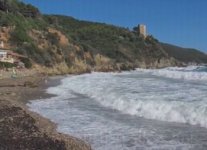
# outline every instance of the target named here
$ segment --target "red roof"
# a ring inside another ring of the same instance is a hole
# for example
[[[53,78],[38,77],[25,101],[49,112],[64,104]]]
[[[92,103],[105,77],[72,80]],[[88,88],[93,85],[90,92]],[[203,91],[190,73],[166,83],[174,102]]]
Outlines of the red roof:
[[[23,58],[28,58],[26,56],[16,53],[15,53],[11,51],[9,51],[8,54],[13,56]]]
[[[0,49],[0,51],[8,52],[7,53],[7,54],[18,57],[23,58],[28,58],[26,56],[16,53],[11,50],[5,49]]]

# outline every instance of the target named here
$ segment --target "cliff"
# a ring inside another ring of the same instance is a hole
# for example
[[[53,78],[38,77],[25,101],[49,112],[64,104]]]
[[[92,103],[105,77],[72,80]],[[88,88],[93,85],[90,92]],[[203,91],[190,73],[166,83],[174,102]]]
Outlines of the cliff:
[[[29,61],[24,61],[27,67],[37,68],[37,70],[51,74],[76,73],[80,73],[94,71],[110,71],[129,70],[137,67],[148,68],[160,68],[170,66],[174,66],[186,64],[191,62],[206,63],[207,57],[206,55],[196,51],[196,53],[200,53],[201,57],[184,60],[180,59],[176,56],[178,52],[173,50],[160,42],[151,36],[147,36],[146,38],[141,37],[135,32],[125,28],[104,24],[77,20],[71,17],[55,15],[42,15],[37,8],[33,6],[24,4],[24,3],[13,0],[5,1],[8,3],[1,3],[5,0],[0,0],[0,27],[1,25],[0,34],[0,40],[5,41],[7,47],[14,50],[16,52],[28,56]],[[183,57],[187,56],[192,51],[186,51]]]

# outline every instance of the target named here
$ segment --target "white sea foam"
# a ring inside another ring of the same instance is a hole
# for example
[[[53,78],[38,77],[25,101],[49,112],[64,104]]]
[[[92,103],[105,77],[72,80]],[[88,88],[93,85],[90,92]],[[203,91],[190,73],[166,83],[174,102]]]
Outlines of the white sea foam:
[[[135,115],[146,118],[151,119],[155,119],[164,121],[175,122],[188,123],[194,125],[199,125],[203,127],[207,127],[207,85],[205,84],[194,85],[191,83],[170,82],[166,82],[165,80],[154,78],[148,74],[152,73],[154,75],[160,75],[175,78],[194,79],[203,80],[207,79],[207,75],[203,72],[202,74],[190,72],[183,72],[184,68],[166,68],[168,69],[154,70],[145,70],[140,74],[140,70],[134,72],[130,75],[126,73],[121,74],[111,73],[97,73],[75,76],[68,78],[64,79],[59,87],[49,88],[48,92],[52,93],[61,94],[61,97],[71,97],[72,95],[70,91],[77,93],[86,95],[107,107],[113,108],[128,114]],[[191,69],[187,68],[184,70],[192,70],[192,66]]]
[[[179,142],[181,139],[177,139],[165,140],[169,135],[162,134],[158,134],[155,126],[148,128],[146,126],[147,124],[143,126],[133,127],[135,126],[129,126],[126,122],[122,123],[116,121],[109,118],[105,118],[96,112],[90,113],[92,112],[85,110],[81,112],[80,107],[86,107],[87,103],[81,104],[83,102],[78,102],[79,108],[75,108],[78,106],[69,106],[73,104],[68,104],[68,100],[61,100],[57,97],[49,100],[39,101],[33,102],[29,105],[32,109],[32,110],[40,113],[44,116],[50,119],[58,124],[58,131],[64,133],[72,135],[80,138],[90,143],[93,149],[100,150],[111,150],[109,149],[118,150],[123,150],[121,149],[130,150],[135,150],[139,149],[148,150],[159,150],[163,149],[170,150],[177,150],[175,149],[188,150],[197,146],[186,143]],[[165,130],[163,127],[161,131]]]
[[[173,67],[161,69],[139,69],[138,67],[137,71],[140,72],[149,73],[153,75],[158,76],[170,78],[176,79],[193,80],[203,81],[203,80],[207,81],[207,71],[198,71],[200,70],[198,69],[202,70],[201,69],[206,66],[191,66],[187,67]]]
[[[118,150],[123,148],[127,150],[144,149],[151,149],[155,150],[166,149],[197,149],[200,145],[202,150],[202,144],[198,143],[204,139],[198,140],[201,136],[197,132],[188,134],[188,128],[184,132],[182,128],[164,126],[161,128],[153,124],[144,123],[140,126],[140,121],[132,121],[138,126],[130,126],[127,121],[120,123],[116,116],[113,119],[114,111],[107,112],[114,109],[124,114],[140,117],[142,118],[172,122],[185,123],[193,125],[198,125],[203,127],[207,127],[207,86],[205,76],[206,72],[202,71],[195,72],[200,68],[193,66],[186,68],[168,68],[157,70],[152,70],[140,69],[131,72],[115,73],[95,73],[76,76],[72,76],[64,78],[59,86],[48,88],[46,92],[53,94],[57,94],[57,96],[46,100],[33,101],[29,106],[35,111],[40,113],[44,116],[59,124],[57,129],[61,132],[71,134],[91,143],[95,149],[101,150],[110,149]],[[193,141],[182,141],[183,136],[191,139],[191,135],[195,145],[189,144]],[[170,81],[168,78],[174,78]],[[172,133],[168,132],[173,129]],[[109,110],[101,110],[105,108]]]

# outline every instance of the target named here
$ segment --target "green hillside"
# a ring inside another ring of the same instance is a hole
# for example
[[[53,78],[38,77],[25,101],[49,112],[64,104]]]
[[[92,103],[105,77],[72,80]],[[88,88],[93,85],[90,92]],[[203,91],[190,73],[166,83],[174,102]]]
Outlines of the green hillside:
[[[162,43],[161,42],[162,46],[169,55],[175,58],[180,61],[187,63],[189,62],[200,63],[207,63],[207,55],[204,53],[195,49],[189,48],[184,48],[172,45],[170,44]]]
[[[29,66],[37,64],[41,66],[45,66],[49,68],[62,65],[64,68],[68,68],[66,72],[84,72],[93,70],[102,71],[107,71],[131,69],[136,67],[151,68],[156,68],[179,65],[192,62],[203,63],[207,63],[207,56],[199,51],[184,49],[160,43],[156,39],[151,36],[149,36],[145,39],[136,32],[125,28],[104,24],[77,20],[71,17],[56,15],[42,15],[37,8],[31,5],[25,4],[16,0],[0,0],[0,27],[8,28],[8,34],[10,35],[7,42],[13,50],[30,58],[30,62],[26,62]]]
[[[44,16],[45,20],[51,25],[67,34],[68,37],[74,42],[82,46],[85,51],[89,51],[93,53],[93,54],[100,53],[118,61],[128,60],[133,62],[134,61],[142,58],[143,56],[148,57],[152,57],[156,59],[161,58],[166,56],[165,52],[162,49],[158,43],[151,37],[149,37],[145,40],[136,33],[124,28],[114,26],[105,24],[95,23],[77,20],[73,18],[64,16]]]

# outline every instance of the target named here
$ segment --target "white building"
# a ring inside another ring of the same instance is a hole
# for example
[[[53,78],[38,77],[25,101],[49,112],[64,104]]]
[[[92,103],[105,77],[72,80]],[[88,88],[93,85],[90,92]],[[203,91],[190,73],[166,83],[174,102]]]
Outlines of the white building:
[[[0,62],[4,62],[13,63],[15,62],[15,60],[12,56],[9,51],[0,49]]]
[[[21,55],[10,50],[8,50],[0,49],[0,62],[5,62],[9,63],[16,64],[22,61],[21,60],[21,59],[25,58],[29,59],[25,56],[23,55]]]

